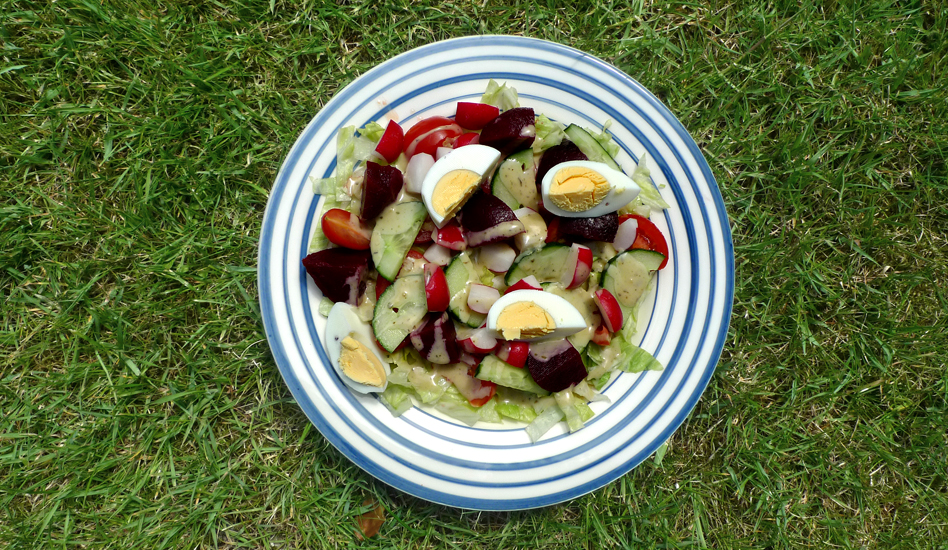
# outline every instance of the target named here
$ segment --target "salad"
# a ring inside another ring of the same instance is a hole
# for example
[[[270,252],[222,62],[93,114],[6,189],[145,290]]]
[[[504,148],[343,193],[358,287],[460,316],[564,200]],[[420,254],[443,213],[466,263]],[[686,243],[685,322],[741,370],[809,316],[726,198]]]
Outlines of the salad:
[[[519,105],[516,89],[491,81],[480,102],[459,102],[454,118],[436,116],[420,120],[405,131],[395,120],[340,129],[337,139],[337,166],[333,177],[313,181],[315,193],[323,197],[319,222],[302,265],[323,294],[318,311],[327,318],[326,351],[337,374],[353,391],[375,394],[396,417],[421,403],[467,424],[521,422],[533,442],[562,420],[575,432],[594,415],[588,403],[609,399],[599,392],[617,371],[638,372],[663,368],[649,353],[633,344],[638,304],[669,257],[666,239],[649,218],[652,212],[669,207],[651,181],[644,156],[638,164],[622,167],[614,160],[619,150],[607,130],[565,125]]]

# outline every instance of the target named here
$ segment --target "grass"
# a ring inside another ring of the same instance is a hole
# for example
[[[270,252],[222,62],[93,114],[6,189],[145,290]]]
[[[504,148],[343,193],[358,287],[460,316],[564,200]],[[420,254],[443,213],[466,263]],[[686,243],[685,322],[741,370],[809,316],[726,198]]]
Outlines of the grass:
[[[946,335],[948,202],[948,10],[942,2],[870,2],[603,3],[597,8],[548,2],[395,3],[229,0],[200,3],[0,0],[0,546],[7,548],[432,548],[948,548],[948,339]],[[435,40],[478,33],[522,34],[569,44],[614,63],[658,95],[694,135],[715,172],[731,218],[737,267],[734,309],[726,350],[703,399],[671,441],[661,464],[650,461],[601,490],[563,505],[516,513],[468,513],[420,501],[373,480],[331,447],[293,403],[267,348],[256,302],[256,244],[267,195],[283,158],[304,125],[337,90],[387,57]],[[388,517],[378,537],[358,543],[351,532],[367,498],[381,502]]]

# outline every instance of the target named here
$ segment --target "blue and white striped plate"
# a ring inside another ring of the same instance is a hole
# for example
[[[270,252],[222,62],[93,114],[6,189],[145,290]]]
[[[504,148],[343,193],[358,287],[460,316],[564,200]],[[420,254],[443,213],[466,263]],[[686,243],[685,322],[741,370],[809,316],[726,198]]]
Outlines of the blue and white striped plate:
[[[339,92],[310,122],[292,148],[279,173],[266,208],[259,250],[259,290],[265,329],[274,356],[288,387],[311,421],[334,446],[371,475],[414,496],[451,506],[484,510],[528,509],[557,503],[588,493],[620,477],[652,454],[686,418],[707,385],[725,341],[733,296],[733,250],[723,201],[707,162],[686,130],[661,102],[628,75],[589,54],[550,42],[518,37],[482,36],[434,43],[397,56],[370,71]],[[430,410],[415,408],[396,419],[375,397],[358,395],[346,389],[329,363],[321,342],[326,322],[317,312],[320,293],[300,265],[316,223],[317,199],[308,180],[330,176],[335,166],[335,137],[340,127],[394,118],[407,128],[418,119],[435,115],[453,115],[457,101],[477,101],[491,78],[517,88],[521,104],[559,121],[597,128],[612,119],[611,131],[622,150],[617,160],[625,165],[647,153],[653,178],[671,208],[652,218],[669,239],[671,256],[639,313],[641,345],[666,366],[665,371],[617,375],[604,392],[612,402],[592,404],[597,416],[572,435],[561,424],[533,445],[520,426],[460,425]]]

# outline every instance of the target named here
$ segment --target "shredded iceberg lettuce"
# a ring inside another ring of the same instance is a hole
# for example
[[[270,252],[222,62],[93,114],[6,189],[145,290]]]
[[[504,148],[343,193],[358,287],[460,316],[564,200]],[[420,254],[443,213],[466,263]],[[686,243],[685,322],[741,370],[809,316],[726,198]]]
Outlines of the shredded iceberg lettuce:
[[[535,139],[532,146],[534,153],[540,153],[551,147],[560,144],[566,136],[564,131],[565,127],[562,123],[552,120],[541,114],[536,117],[536,121],[535,125],[536,131]]]
[[[616,144],[608,130],[608,129],[612,124],[612,120],[608,120],[603,126],[602,131],[599,133],[589,132],[592,136],[614,160],[620,151],[620,147]]]
[[[374,121],[369,123],[364,127],[358,131],[360,135],[376,143],[378,143],[384,133],[385,129],[380,123]]]
[[[481,103],[489,104],[498,107],[502,112],[520,106],[517,92],[513,87],[509,87],[505,84],[501,85],[492,79],[488,83],[486,90],[481,99]]]
[[[554,426],[560,422],[564,418],[564,414],[559,407],[554,406],[546,409],[538,414],[536,418],[525,428],[525,430],[531,441],[535,443]]]
[[[630,177],[642,189],[637,199],[640,203],[655,209],[662,210],[669,208],[668,203],[662,198],[660,193],[650,178],[650,171],[646,163],[648,155],[644,153]]]
[[[409,391],[400,385],[389,384],[384,391],[380,395],[380,399],[384,405],[388,408],[395,417],[400,416],[413,407],[414,405]]]

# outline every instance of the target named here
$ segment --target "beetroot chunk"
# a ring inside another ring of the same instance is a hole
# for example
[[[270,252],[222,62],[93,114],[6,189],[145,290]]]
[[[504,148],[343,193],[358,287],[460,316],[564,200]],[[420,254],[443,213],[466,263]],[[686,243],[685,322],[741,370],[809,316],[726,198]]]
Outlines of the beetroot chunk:
[[[429,313],[427,320],[423,325],[411,333],[410,338],[412,344],[422,357],[434,364],[448,364],[458,362],[460,357],[460,349],[458,345],[456,332],[453,321],[448,317],[447,313]]]
[[[383,166],[367,160],[364,178],[361,209],[360,217],[364,220],[371,220],[378,216],[387,206],[396,200],[403,185],[403,179],[402,172],[393,166]]]
[[[533,108],[519,107],[503,112],[485,126],[480,134],[479,143],[500,150],[504,156],[521,149],[531,146],[535,138],[535,114]]]
[[[371,255],[369,250],[353,250],[345,248],[330,248],[307,255],[302,261],[304,267],[324,296],[335,302],[344,302],[354,305],[358,305],[358,300],[365,289]]]
[[[586,239],[613,243],[618,229],[618,215],[615,211],[598,217],[584,218],[571,218],[559,217],[559,232],[561,235],[578,237]]]
[[[580,354],[567,339],[531,344],[529,353],[525,365],[533,378],[542,389],[552,392],[558,392],[578,383],[587,377],[587,372]]]
[[[584,161],[589,159],[573,142],[564,139],[561,143],[546,150],[541,157],[538,167],[536,178],[537,185],[539,186],[547,172],[556,165],[564,162],[573,161]]]
[[[509,207],[500,199],[494,195],[478,191],[465,205],[462,209],[460,217],[468,246],[472,247],[504,240],[524,232],[524,226]]]

